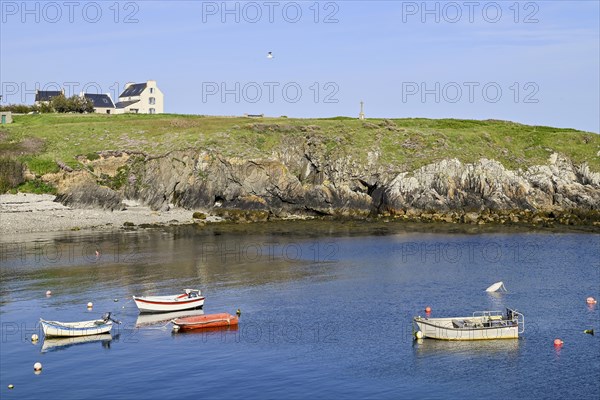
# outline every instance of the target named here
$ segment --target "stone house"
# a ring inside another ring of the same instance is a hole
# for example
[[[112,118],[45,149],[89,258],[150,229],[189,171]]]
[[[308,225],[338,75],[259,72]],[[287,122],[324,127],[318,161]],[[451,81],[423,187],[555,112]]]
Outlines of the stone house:
[[[115,113],[119,114],[126,113],[155,114],[159,114],[164,113],[164,96],[162,92],[157,86],[156,81],[150,80],[145,83],[127,83],[123,92],[119,95],[119,99],[115,106],[116,108]]]

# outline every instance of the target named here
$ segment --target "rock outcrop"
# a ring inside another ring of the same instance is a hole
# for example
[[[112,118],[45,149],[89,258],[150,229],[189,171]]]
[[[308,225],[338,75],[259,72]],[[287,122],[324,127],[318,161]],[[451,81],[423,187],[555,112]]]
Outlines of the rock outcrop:
[[[269,159],[247,159],[228,157],[206,150],[183,150],[160,156],[150,156],[146,154],[105,153],[97,160],[85,162],[89,169],[62,173],[65,177],[59,187],[59,201],[72,206],[117,209],[122,199],[136,200],[158,211],[178,207],[214,213],[218,210],[239,210],[277,217],[293,215],[325,215],[359,217],[371,215],[424,215],[433,220],[469,222],[486,221],[478,217],[489,211],[525,211],[534,213],[570,210],[600,211],[600,173],[591,171],[587,164],[575,165],[568,159],[558,154],[552,154],[547,164],[530,167],[525,170],[509,170],[497,161],[484,159],[474,163],[463,163],[456,159],[448,159],[427,165],[413,171],[400,171],[379,161],[379,153],[370,151],[366,160],[359,160],[347,155],[323,152],[323,143],[307,140],[287,143],[285,148],[277,149]],[[73,174],[86,175],[72,180]],[[506,219],[520,218],[506,214]]]
[[[567,159],[554,154],[550,158],[548,165],[530,167],[525,171],[513,171],[505,169],[499,162],[483,159],[473,164],[464,164],[457,160],[446,160],[425,166],[411,173],[401,173],[389,183],[383,191],[378,209],[395,213],[398,209],[414,208],[422,210],[477,210],[527,210],[536,211],[573,209],[592,210],[600,210],[600,187],[597,173],[590,172],[586,164],[577,168]]]

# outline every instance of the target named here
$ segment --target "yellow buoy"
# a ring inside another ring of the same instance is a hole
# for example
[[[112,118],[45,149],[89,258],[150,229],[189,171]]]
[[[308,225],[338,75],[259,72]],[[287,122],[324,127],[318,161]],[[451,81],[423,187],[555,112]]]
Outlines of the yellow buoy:
[[[418,331],[415,333],[415,337],[418,339],[422,339],[423,337],[424,336],[422,331]]]
[[[9,389],[13,389],[14,387],[14,385],[13,384],[9,384],[8,387]]]
[[[42,364],[40,362],[36,362],[34,365],[34,371],[41,371],[42,369]]]
[[[93,307],[93,303],[92,302],[88,302],[87,304],[87,308],[92,308]]]
[[[52,295],[52,291],[51,290],[47,290],[46,295],[47,296],[51,296]]]
[[[39,338],[37,334],[33,334],[31,338],[32,342],[34,342],[38,341]]]
[[[237,309],[236,313],[238,317],[241,316],[241,310],[239,309]]]

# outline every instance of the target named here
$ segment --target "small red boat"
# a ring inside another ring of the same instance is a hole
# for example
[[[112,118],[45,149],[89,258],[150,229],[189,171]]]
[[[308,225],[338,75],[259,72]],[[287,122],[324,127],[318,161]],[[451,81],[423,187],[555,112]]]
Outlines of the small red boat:
[[[187,330],[221,327],[226,327],[238,324],[238,316],[225,313],[219,313],[217,314],[209,314],[173,319],[172,321],[174,330]]]

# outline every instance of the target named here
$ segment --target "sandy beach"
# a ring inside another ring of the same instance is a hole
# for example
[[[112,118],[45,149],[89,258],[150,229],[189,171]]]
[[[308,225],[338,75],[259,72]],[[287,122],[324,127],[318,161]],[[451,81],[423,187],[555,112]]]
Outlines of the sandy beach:
[[[126,202],[126,209],[122,211],[110,211],[95,209],[75,209],[65,206],[58,202],[54,202],[55,196],[49,195],[23,194],[13,194],[0,195],[0,234],[4,235],[18,233],[45,232],[91,229],[98,230],[108,230],[123,227],[124,222],[129,222],[135,225],[144,224],[181,224],[193,222],[192,211],[181,209],[175,209],[165,212],[153,211],[149,208],[134,202]]]

